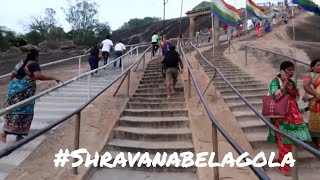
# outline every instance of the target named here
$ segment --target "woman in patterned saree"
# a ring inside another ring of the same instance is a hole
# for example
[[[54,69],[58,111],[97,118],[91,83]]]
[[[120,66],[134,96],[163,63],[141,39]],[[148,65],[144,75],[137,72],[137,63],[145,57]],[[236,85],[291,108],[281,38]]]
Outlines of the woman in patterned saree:
[[[303,120],[303,116],[300,114],[296,100],[299,98],[299,92],[294,81],[291,79],[294,73],[294,64],[289,61],[284,61],[280,66],[281,73],[274,78],[271,82],[270,87],[270,93],[274,100],[280,100],[283,96],[288,95],[290,96],[289,105],[289,112],[288,116],[284,118],[272,119],[271,120],[275,127],[285,133],[302,141],[311,141],[311,137],[308,131],[306,123]],[[274,133],[273,131],[269,130],[268,141],[276,143],[279,150],[279,163],[281,163],[283,159],[286,154],[292,151],[291,141],[284,137],[279,134]],[[284,175],[289,176],[290,174],[290,168],[287,164],[283,167],[279,167],[279,169]]]
[[[313,98],[309,101],[310,117],[308,124],[308,126],[309,130],[317,149],[320,149],[320,59],[316,59],[311,62],[311,72],[305,75],[304,78],[304,88],[307,93],[313,96]]]
[[[17,103],[31,97],[35,94],[36,90],[36,80],[40,80],[44,81],[49,80],[55,80],[59,83],[61,81],[53,77],[47,76],[41,73],[40,67],[38,63],[38,54],[37,50],[31,50],[28,54],[25,60],[23,60],[15,66],[13,71],[11,74],[11,81],[8,86],[7,96],[7,100],[4,106],[7,107]],[[6,143],[7,134],[12,134],[17,136],[16,140],[21,140],[23,135],[27,135],[29,132],[34,113],[34,107],[35,101],[22,107],[18,108],[11,112],[5,115],[5,122],[3,127],[3,131],[0,135],[0,140]]]

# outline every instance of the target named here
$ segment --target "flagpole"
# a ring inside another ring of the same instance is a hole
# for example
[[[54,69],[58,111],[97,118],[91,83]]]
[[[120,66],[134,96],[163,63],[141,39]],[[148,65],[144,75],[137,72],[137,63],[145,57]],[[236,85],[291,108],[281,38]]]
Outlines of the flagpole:
[[[212,37],[212,44],[213,52],[213,56],[214,58],[214,54],[215,42],[214,44],[215,40],[214,37],[215,39],[214,35],[215,31],[214,30],[214,16],[212,12],[211,13],[211,23],[212,27],[210,28],[212,28],[212,32],[211,37],[212,35],[211,39]]]
[[[245,30],[245,34],[248,35],[247,26],[248,17],[247,10],[247,0],[245,2],[245,21],[244,26]]]

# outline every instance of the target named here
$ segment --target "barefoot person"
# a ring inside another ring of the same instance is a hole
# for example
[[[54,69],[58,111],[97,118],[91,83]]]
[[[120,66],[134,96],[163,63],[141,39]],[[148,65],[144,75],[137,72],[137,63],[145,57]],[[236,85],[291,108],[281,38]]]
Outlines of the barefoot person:
[[[310,118],[308,122],[308,127],[314,143],[317,149],[320,149],[320,59],[316,59],[311,62],[311,72],[309,73],[304,76],[304,88],[307,93],[313,96],[309,101],[309,105],[308,107],[310,111]]]
[[[299,96],[299,92],[295,83],[291,78],[293,77],[295,65],[290,61],[286,61],[280,64],[280,70],[282,72],[272,79],[270,84],[269,91],[274,100],[277,101],[284,97],[284,96],[289,95],[290,98],[288,102],[289,106],[288,107],[289,114],[284,118],[272,118],[271,121],[275,127],[279,129],[285,133],[302,141],[311,141],[311,137],[302,116],[299,111],[296,100],[297,100]],[[276,143],[279,150],[279,158],[278,160],[280,164],[287,153],[292,152],[292,142],[286,138],[270,130],[267,141]],[[279,167],[279,169],[284,175],[289,176],[290,174],[290,167],[287,163],[284,167]]]
[[[176,52],[174,44],[169,46],[169,51],[166,53],[162,62],[165,64],[166,70],[167,89],[168,94],[168,98],[175,93],[174,90],[174,89],[176,85],[179,72],[179,65],[180,63],[181,71],[182,73],[183,65],[183,64],[179,54]]]
[[[45,81],[50,80],[54,80],[57,82],[62,82],[55,77],[47,76],[41,73],[40,67],[38,63],[38,52],[35,50],[31,50],[31,52],[27,55],[26,59],[17,64],[11,74],[12,79],[8,86],[7,96],[7,100],[4,106],[7,107],[20,102],[31,97],[35,95],[36,89],[36,80],[40,80]],[[34,102],[21,107],[5,115],[5,122],[3,127],[3,131],[0,136],[0,140],[5,143],[6,141],[7,134],[12,134],[17,136],[16,139],[17,141],[21,139],[23,135],[28,135],[30,129],[34,114]]]

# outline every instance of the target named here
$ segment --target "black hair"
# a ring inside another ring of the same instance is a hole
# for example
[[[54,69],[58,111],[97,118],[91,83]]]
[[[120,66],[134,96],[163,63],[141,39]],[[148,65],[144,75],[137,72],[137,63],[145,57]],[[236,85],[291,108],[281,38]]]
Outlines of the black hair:
[[[39,54],[37,50],[36,49],[32,49],[27,55],[24,61],[23,62],[22,66],[18,69],[17,74],[16,78],[17,77],[19,79],[23,78],[23,76],[24,78],[26,74],[24,70],[24,69],[29,61],[35,61],[38,57]]]
[[[119,43],[123,43],[123,41],[121,40],[119,40]]]
[[[320,62],[320,58],[316,59],[314,59],[311,63],[310,68],[310,72],[313,72],[312,68],[319,62]]]
[[[106,35],[106,39],[110,39],[111,38],[110,35]]]
[[[169,44],[169,50],[175,50],[176,46],[173,44]]]
[[[282,62],[280,66],[280,70],[286,70],[286,69],[291,67],[295,67],[293,63],[290,61],[286,61]]]

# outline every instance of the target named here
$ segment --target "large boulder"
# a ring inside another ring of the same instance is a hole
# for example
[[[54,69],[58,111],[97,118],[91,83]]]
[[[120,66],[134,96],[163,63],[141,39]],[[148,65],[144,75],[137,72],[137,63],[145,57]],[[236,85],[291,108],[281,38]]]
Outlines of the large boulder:
[[[40,52],[40,48],[36,46],[29,44],[27,44],[27,45],[19,47],[22,52],[29,52],[33,49],[35,49]]]
[[[59,43],[60,45],[60,49],[63,50],[76,49],[77,47],[74,43],[73,41],[69,40],[65,41]]]
[[[50,41],[46,40],[38,44],[38,46],[42,51],[46,51],[51,50],[59,49],[60,46],[58,42],[54,41]]]

